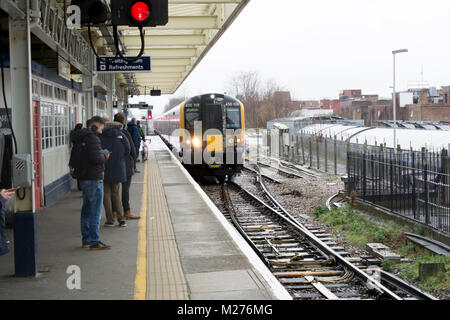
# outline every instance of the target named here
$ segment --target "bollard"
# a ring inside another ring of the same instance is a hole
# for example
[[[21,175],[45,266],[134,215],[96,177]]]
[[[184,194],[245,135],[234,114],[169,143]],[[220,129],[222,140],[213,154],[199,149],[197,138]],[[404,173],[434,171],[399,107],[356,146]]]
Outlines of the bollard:
[[[15,274],[16,277],[22,277],[37,276],[37,221],[36,214],[31,212],[22,212],[14,214],[14,252]]]

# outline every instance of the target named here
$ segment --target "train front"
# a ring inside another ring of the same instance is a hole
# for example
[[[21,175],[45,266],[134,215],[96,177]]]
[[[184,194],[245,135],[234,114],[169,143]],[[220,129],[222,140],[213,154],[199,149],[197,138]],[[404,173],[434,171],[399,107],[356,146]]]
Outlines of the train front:
[[[245,143],[245,118],[244,107],[240,101],[232,97],[221,94],[206,94],[188,99],[181,107],[181,117],[180,122],[184,130],[180,138],[181,154],[183,162],[193,175],[206,176],[214,176],[223,181],[227,175],[229,179],[235,174],[240,172],[243,168]]]

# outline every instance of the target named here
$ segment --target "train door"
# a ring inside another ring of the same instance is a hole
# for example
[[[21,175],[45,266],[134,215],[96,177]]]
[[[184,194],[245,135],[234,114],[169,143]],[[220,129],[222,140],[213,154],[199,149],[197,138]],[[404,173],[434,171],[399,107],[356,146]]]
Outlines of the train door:
[[[35,180],[35,205],[36,209],[40,208],[42,205],[41,188],[42,190],[41,167],[41,143],[40,124],[41,120],[40,113],[40,105],[39,101],[33,100],[32,105],[33,103],[33,141],[34,153],[33,157],[34,165],[34,169],[36,173]]]
[[[202,109],[202,128],[203,132],[205,132],[212,129],[216,130],[216,134],[208,134],[206,138],[207,152],[219,152],[223,151],[223,136],[218,134],[223,132],[222,128],[223,128],[222,108],[222,104],[206,104]]]

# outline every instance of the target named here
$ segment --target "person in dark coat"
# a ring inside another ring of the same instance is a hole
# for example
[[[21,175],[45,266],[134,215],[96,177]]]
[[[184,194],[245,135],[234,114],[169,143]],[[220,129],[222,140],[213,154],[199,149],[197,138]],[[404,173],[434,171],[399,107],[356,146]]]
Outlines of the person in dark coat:
[[[103,150],[99,136],[104,128],[104,120],[97,116],[87,121],[87,128],[76,131],[73,136],[74,148],[78,148],[77,143],[81,148],[83,162],[79,164],[80,168],[77,172],[77,178],[79,179],[81,190],[83,194],[83,203],[81,211],[81,222],[82,244],[82,248],[89,248],[92,250],[104,250],[111,249],[111,247],[101,242],[98,234],[102,210],[102,206],[104,191],[103,179],[104,173],[104,166],[109,156],[108,150]]]
[[[120,188],[121,184],[127,181],[126,159],[130,156],[130,146],[127,138],[122,132],[123,125],[118,122],[109,122],[105,124],[105,128],[101,136],[102,146],[105,149],[109,150],[111,154],[106,164],[104,180],[105,192],[103,201],[107,222],[106,220],[105,226],[114,226],[115,217],[113,212],[116,211],[119,226],[124,227],[126,226],[120,194]]]
[[[70,141],[70,146],[72,147],[74,143],[73,141],[75,136],[77,132],[78,131],[82,129],[83,127],[82,123],[78,123],[70,133],[69,139]],[[80,192],[81,190],[80,183],[78,179],[77,180],[77,187]]]
[[[5,225],[5,216],[6,212],[5,207],[6,207],[6,203],[14,194],[16,189],[12,188],[14,189],[1,189],[0,192],[0,255],[3,255],[9,252],[9,249],[7,245],[7,241],[4,233]]]
[[[136,123],[136,118],[132,118],[132,121],[127,124],[127,129],[131,136],[133,140],[136,150],[136,156],[134,160],[134,169],[135,173],[139,173],[139,172],[136,168],[136,162],[138,155],[139,157],[139,152],[141,140],[141,136],[139,130],[139,129]]]
[[[134,175],[134,159],[137,157],[136,150],[133,140],[128,130],[124,129],[123,128],[122,132],[127,138],[130,145],[130,156],[126,157],[126,161],[127,181],[122,184],[122,204],[124,215],[126,219],[140,219],[140,216],[132,215],[129,200],[129,192],[131,184],[133,173]],[[126,122],[126,116],[120,112],[114,115],[114,121],[121,123],[125,126]]]

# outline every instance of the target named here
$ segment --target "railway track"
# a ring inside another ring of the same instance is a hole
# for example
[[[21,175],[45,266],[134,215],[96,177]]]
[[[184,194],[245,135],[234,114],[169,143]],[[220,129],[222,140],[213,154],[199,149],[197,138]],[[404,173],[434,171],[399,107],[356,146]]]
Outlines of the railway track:
[[[239,183],[233,182],[223,185],[210,185],[203,188],[227,218],[237,229],[258,255],[266,264],[281,283],[290,293],[294,299],[307,299],[311,300],[330,299],[390,299],[394,300],[411,299],[427,299],[427,296],[421,295],[414,290],[408,290],[406,283],[399,284],[391,279],[387,282],[374,278],[364,271],[363,259],[359,257],[350,257],[343,247],[339,247],[329,233],[315,226],[302,224],[283,208],[267,190],[265,183],[276,183],[260,174],[258,166],[253,170],[248,170],[255,183]]]

